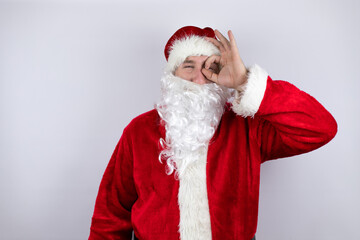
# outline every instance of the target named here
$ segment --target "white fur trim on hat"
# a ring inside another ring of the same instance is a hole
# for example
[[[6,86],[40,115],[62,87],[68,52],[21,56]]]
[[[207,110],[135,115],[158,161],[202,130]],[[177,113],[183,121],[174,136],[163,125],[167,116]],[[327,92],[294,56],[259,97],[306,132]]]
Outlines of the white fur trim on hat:
[[[219,49],[214,45],[203,37],[195,35],[190,36],[182,39],[175,40],[173,44],[169,55],[167,64],[165,70],[167,72],[172,72],[189,56],[198,56],[203,55],[208,56],[216,54],[219,55],[220,53]]]
[[[244,117],[248,117],[249,116],[253,117],[255,115],[259,108],[265,93],[266,87],[267,85],[268,73],[257,65],[256,64],[250,68],[247,81],[243,87],[243,91],[239,92],[240,91],[235,91],[235,98],[233,102],[232,108],[235,113]]]

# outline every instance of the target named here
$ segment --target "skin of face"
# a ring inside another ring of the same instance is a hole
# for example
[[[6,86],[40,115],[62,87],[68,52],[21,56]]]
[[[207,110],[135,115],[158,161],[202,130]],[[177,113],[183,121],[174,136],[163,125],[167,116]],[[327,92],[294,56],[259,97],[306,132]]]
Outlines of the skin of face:
[[[206,60],[207,60],[208,56],[188,56],[183,63],[178,66],[174,73],[174,75],[181,78],[198,84],[203,84],[210,83],[213,81],[211,81],[205,77],[206,76],[202,73],[202,69],[206,66],[204,66]],[[217,64],[213,63],[212,63],[209,69],[215,73],[219,73],[219,68]]]

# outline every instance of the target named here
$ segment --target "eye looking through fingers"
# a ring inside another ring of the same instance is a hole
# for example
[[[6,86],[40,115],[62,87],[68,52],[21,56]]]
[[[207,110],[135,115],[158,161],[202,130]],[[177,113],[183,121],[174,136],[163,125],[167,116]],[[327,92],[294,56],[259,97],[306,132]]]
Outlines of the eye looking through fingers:
[[[210,70],[215,73],[218,73],[219,72],[219,68],[218,64],[214,63],[212,63],[209,68],[209,70]]]
[[[217,55],[210,55],[212,56],[208,57],[204,63],[204,66],[202,66],[206,69],[212,70],[216,70],[219,71],[221,67],[219,64],[220,64],[220,61],[221,57]]]

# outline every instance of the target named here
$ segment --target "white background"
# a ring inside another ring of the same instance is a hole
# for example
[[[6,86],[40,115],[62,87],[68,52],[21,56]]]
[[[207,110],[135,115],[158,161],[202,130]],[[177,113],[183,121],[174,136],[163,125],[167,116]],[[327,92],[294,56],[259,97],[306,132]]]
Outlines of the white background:
[[[123,1],[88,1],[0,1],[0,219],[0,239],[50,240],[55,239],[84,239],[88,237],[91,218],[99,184],[105,168],[123,129],[133,117],[152,108],[159,95],[159,82],[165,62],[163,48],[169,37],[179,28],[186,25],[217,28],[224,33],[229,29],[233,30],[243,59],[247,66],[257,63],[267,71],[273,79],[287,80],[318,99],[334,116],[339,125],[338,134],[329,144],[308,154],[269,162],[262,165],[261,188],[257,240],[323,240],[360,239],[359,225],[360,221],[360,158],[359,153],[360,83],[360,4],[358,0],[327,1],[301,0],[243,1]]]

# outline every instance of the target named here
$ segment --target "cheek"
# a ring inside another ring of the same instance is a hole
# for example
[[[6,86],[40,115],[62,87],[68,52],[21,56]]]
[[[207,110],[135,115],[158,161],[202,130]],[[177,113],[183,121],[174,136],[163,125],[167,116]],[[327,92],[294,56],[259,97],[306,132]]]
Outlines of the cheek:
[[[191,70],[187,69],[177,69],[174,74],[176,76],[182,78],[186,80],[189,80],[191,76]]]
[[[174,72],[174,75],[178,77],[181,77],[178,75],[181,75],[181,71],[178,67]]]

